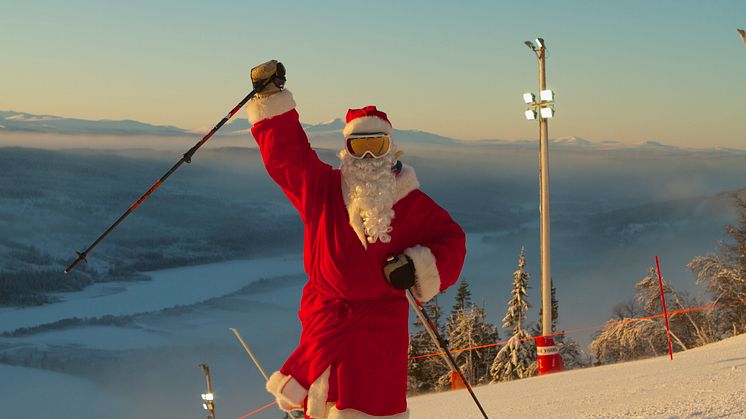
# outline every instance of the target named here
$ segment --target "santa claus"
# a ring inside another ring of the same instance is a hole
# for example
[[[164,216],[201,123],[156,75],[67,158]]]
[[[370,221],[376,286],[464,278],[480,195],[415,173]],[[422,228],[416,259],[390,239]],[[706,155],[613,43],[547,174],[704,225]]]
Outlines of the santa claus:
[[[249,119],[267,171],[297,209],[304,224],[304,267],[309,279],[303,290],[299,314],[302,330],[299,344],[279,371],[271,375],[266,387],[275,397],[280,408],[286,411],[303,409],[307,418],[407,418],[408,413],[406,401],[408,336],[408,303],[404,294],[410,287],[419,301],[426,302],[456,282],[465,258],[465,234],[447,213],[422,191],[413,168],[397,160],[399,153],[392,137],[392,126],[386,114],[371,106],[348,111],[343,131],[345,146],[340,152],[341,165],[338,170],[321,161],[310,145],[299,119],[291,93],[284,89],[286,68],[273,59],[250,70],[254,87],[265,86],[247,106]]]

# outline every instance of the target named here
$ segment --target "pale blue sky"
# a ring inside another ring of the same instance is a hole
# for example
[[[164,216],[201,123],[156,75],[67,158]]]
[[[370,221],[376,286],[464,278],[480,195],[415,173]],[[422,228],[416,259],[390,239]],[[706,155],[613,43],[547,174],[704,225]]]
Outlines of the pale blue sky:
[[[295,93],[303,121],[313,123],[343,116],[346,109],[374,103],[387,112],[397,128],[426,130],[457,138],[534,139],[537,125],[524,120],[521,93],[537,90],[537,59],[522,43],[541,34],[549,44],[548,85],[557,92],[557,116],[550,125],[550,137],[577,135],[594,141],[615,140],[631,143],[650,140],[695,147],[721,146],[746,148],[746,47],[739,39],[735,28],[746,27],[746,1],[510,1],[376,1],[241,2],[153,1],[1,1],[0,6],[0,45],[2,69],[0,80],[0,109],[94,119],[126,119],[191,128],[212,126],[249,90],[248,69],[272,57],[283,61],[288,69],[288,87]]]

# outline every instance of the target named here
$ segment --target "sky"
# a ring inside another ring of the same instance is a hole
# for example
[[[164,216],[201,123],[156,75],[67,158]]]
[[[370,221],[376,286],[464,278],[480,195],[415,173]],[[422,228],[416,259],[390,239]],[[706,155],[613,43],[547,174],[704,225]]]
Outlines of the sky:
[[[631,144],[651,140],[686,147],[746,147],[746,47],[735,30],[746,27],[746,0],[571,1],[308,1],[128,1],[124,2],[0,0],[0,109],[87,119],[130,119],[191,129],[212,127],[251,89],[248,73],[253,66],[275,57],[287,66],[287,87],[294,93],[303,122],[317,123],[344,116],[347,109],[372,104],[387,112],[396,128],[424,130],[460,139],[534,139],[538,134],[537,123],[524,120],[523,92],[538,92],[537,58],[522,42],[542,36],[548,45],[547,86],[556,92],[556,117],[549,123],[550,138],[575,136],[594,141],[612,140]]]

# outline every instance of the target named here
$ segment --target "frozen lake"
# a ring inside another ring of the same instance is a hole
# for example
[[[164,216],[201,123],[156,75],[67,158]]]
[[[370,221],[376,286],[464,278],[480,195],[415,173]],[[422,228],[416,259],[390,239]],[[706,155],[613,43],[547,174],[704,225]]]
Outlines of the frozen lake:
[[[258,279],[275,277],[303,272],[302,258],[300,254],[279,257],[234,261],[146,272],[153,280],[138,282],[115,282],[95,284],[80,292],[57,294],[64,300],[57,303],[40,306],[0,310],[0,332],[12,331],[22,327],[31,327],[73,317],[84,318],[92,318],[108,315],[127,315],[155,311],[178,305],[189,305],[212,298],[232,293]]]

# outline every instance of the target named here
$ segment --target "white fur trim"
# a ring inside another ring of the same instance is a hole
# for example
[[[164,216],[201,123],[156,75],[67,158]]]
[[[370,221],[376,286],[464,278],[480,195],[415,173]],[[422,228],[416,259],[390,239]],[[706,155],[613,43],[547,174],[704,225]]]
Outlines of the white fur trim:
[[[267,97],[255,97],[250,101],[246,107],[248,114],[249,122],[253,125],[263,120],[271,118],[285,113],[295,108],[296,104],[290,91],[288,90],[284,90]]]
[[[328,407],[329,411],[327,419],[405,419],[409,418],[409,410],[397,414],[384,416],[378,416],[370,415],[355,409],[346,409],[338,410],[334,404],[335,403],[328,403]]]
[[[327,368],[312,384],[308,392],[308,398],[306,414],[312,418],[326,418],[328,414],[328,405],[327,401],[328,397],[329,385],[330,367]]]
[[[291,376],[284,375],[278,371],[272,374],[266,384],[266,390],[275,396],[277,403],[281,410],[288,412],[292,410],[302,409],[303,400],[309,392],[303,387]]]
[[[395,415],[379,416],[370,415],[355,409],[337,409],[334,402],[327,402],[329,388],[330,366],[312,384],[309,391],[302,387],[292,376],[288,376],[277,371],[272,374],[266,384],[266,389],[275,396],[279,408],[284,411],[289,412],[293,410],[302,410],[303,400],[308,396],[306,415],[314,419],[409,419],[409,410]]]
[[[386,121],[375,116],[365,116],[363,117],[355,118],[345,125],[343,132],[343,136],[346,137],[354,133],[382,133],[391,134],[392,130],[392,126]]]
[[[404,250],[404,254],[410,257],[414,263],[415,269],[415,283],[413,293],[421,303],[427,302],[440,292],[441,283],[439,273],[437,269],[436,260],[432,252],[429,248],[419,245]]]

